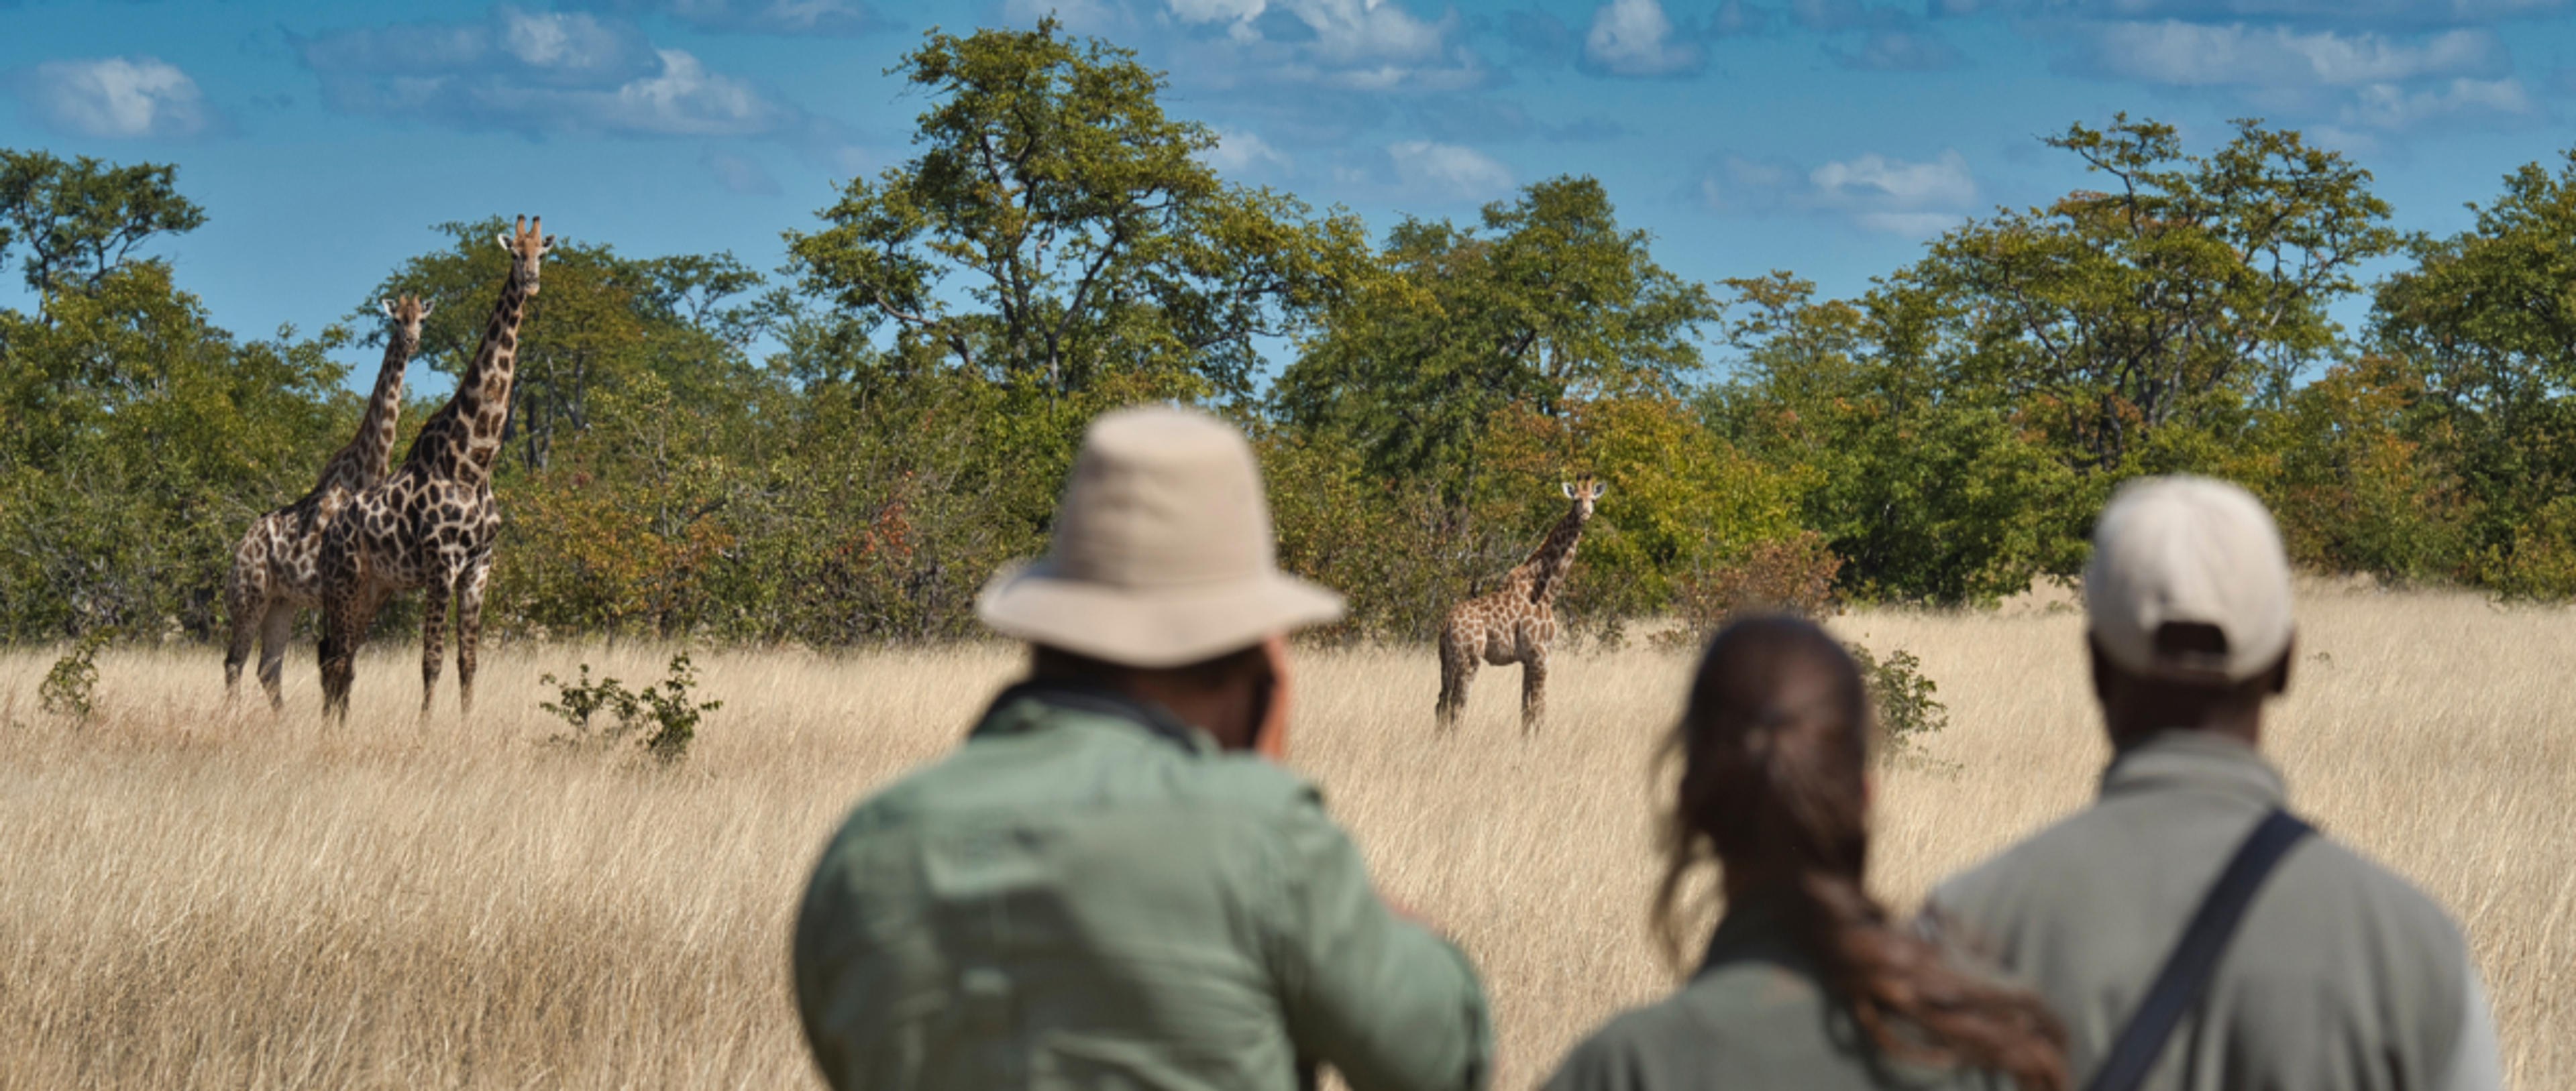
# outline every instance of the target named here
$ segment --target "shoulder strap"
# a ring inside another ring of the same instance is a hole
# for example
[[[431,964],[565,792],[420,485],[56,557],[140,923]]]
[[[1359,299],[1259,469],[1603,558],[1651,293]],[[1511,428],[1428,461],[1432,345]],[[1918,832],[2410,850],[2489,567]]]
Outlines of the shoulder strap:
[[[2244,841],[2203,900],[2139,1006],[2088,1083],[2085,1091],[2131,1091],[2141,1084],[2186,1011],[2204,995],[2217,964],[2264,880],[2290,848],[2314,830],[2305,822],[2283,809],[2272,810]]]

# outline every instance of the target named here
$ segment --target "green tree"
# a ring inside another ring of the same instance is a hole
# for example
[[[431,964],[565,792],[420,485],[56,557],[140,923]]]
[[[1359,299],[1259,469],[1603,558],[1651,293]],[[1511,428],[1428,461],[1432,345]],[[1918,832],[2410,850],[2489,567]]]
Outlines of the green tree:
[[[916,159],[848,184],[817,232],[788,232],[791,266],[805,290],[831,302],[866,330],[892,324],[897,346],[881,362],[905,367],[945,367],[1054,397],[1108,387],[1117,398],[1249,396],[1261,339],[1292,334],[1370,267],[1363,229],[1347,214],[1313,220],[1306,206],[1283,194],[1226,183],[1198,158],[1217,142],[1205,125],[1167,117],[1157,99],[1167,82],[1114,45],[1064,38],[1051,17],[1029,32],[987,28],[965,38],[935,32],[893,70],[934,97],[918,121]]]
[[[2006,211],[1943,234],[1922,260],[1892,279],[1955,303],[1949,316],[1968,355],[1943,378],[1952,387],[1988,386],[2043,430],[2068,464],[2082,471],[2135,472],[2126,462],[2168,426],[2206,427],[2241,421],[2247,399],[2278,401],[2305,369],[2335,354],[2341,341],[2326,307],[2356,289],[2355,266],[2398,247],[2387,204],[2369,192],[2369,173],[2334,152],[2308,147],[2297,132],[2239,119],[2233,139],[2208,157],[2186,154],[2172,125],[2120,116],[2101,131],[2077,124],[2045,143],[2073,153],[2112,183],[2107,192],[2077,191],[2045,209]]]
[[[2546,574],[2576,570],[2576,510],[2561,499],[2576,493],[2576,338],[2576,150],[2570,150],[2554,173],[2533,162],[2505,176],[2503,193],[2484,207],[2472,204],[2476,224],[2449,239],[2412,239],[2414,267],[2390,276],[2377,290],[2372,329],[2380,349],[2404,363],[2416,379],[2420,409],[2405,435],[2434,444],[2434,453],[2456,468],[2477,508],[2470,526],[2471,545],[2483,553],[2481,578],[2521,593],[2558,596],[2576,593],[2576,579]]]
[[[1705,288],[1666,271],[1652,260],[1646,231],[1621,229],[1603,187],[1589,177],[1564,177],[1533,184],[1513,201],[1483,208],[1480,229],[1409,219],[1390,231],[1383,258],[1396,275],[1370,283],[1334,310],[1323,331],[1283,373],[1272,397],[1281,417],[1301,429],[1333,429],[1369,453],[1372,470],[1434,481],[1449,501],[1462,501],[1476,490],[1478,446],[1486,425],[1508,406],[1525,403],[1552,418],[1591,398],[1670,393],[1701,365],[1697,329],[1719,313]]]
[[[107,165],[86,155],[67,162],[47,152],[0,149],[0,258],[15,248],[24,248],[23,271],[28,288],[46,300],[68,287],[90,289],[135,259],[135,251],[158,235],[186,233],[205,223],[204,211],[177,192],[174,166],[163,164]]]
[[[1798,523],[1821,533],[1842,563],[1837,580],[1848,597],[1956,604],[1982,602],[2018,591],[2040,572],[2069,570],[2080,558],[2082,499],[2074,475],[2029,428],[2022,410],[1951,374],[1963,349],[1948,336],[1957,327],[1949,302],[1917,285],[1884,282],[1858,301],[1814,300],[1812,283],[1779,271],[1762,278],[1730,280],[1728,343],[1740,354],[1733,378],[1704,392],[1701,404],[1714,429],[1798,484]]]
[[[0,308],[0,638],[50,638],[112,626],[131,633],[212,633],[220,621],[220,591],[233,544],[252,517],[310,487],[312,469],[357,419],[356,398],[338,385],[345,370],[327,356],[343,339],[336,328],[311,341],[282,329],[273,340],[243,344],[210,323],[200,301],[172,285],[166,263],[142,258],[60,286],[36,315]]]

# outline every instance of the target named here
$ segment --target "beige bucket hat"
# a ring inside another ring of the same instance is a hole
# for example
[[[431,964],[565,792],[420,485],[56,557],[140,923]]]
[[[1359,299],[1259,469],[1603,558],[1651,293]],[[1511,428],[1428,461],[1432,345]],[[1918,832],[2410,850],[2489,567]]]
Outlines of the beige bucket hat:
[[[2084,573],[2083,590],[2090,630],[2106,655],[2133,674],[2189,681],[2239,682],[2268,671],[2288,648],[2293,635],[2291,572],[2276,525],[2260,501],[2240,486],[2204,477],[2176,475],[2132,480],[2117,489],[2095,528],[2093,553]],[[2158,629],[2173,622],[2211,625],[2223,636],[2222,648],[2189,654],[2157,647]]]
[[[1049,554],[999,571],[978,596],[978,616],[999,633],[1114,663],[1143,668],[1176,667],[1247,647],[1274,633],[1338,619],[1344,610],[1341,595],[1277,570],[1273,530],[1253,452],[1238,430],[1203,412],[1161,405],[1106,413],[1089,426],[1059,507]]]

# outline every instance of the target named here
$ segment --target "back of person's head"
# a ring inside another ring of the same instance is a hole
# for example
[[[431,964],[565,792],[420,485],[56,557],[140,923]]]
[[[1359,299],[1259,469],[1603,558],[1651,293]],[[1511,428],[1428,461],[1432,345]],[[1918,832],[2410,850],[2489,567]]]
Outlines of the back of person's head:
[[[2179,475],[2132,480],[2118,489],[2097,523],[2083,585],[2098,694],[2106,705],[2115,742],[2124,743],[2161,729],[2214,727],[2248,731],[2263,700],[2286,689],[2288,661],[2294,635],[2290,568],[2277,528],[2259,500],[2237,485],[2201,477]]]
[[[2025,1090],[2065,1087],[2062,1031],[2036,995],[1957,972],[1924,939],[1890,924],[1885,910],[1864,891],[1868,840],[1870,705],[1866,686],[1851,656],[1823,629],[1800,618],[1771,616],[1734,621],[1713,637],[1701,661],[1683,718],[1668,745],[1683,767],[1667,834],[1668,866],[1654,906],[1658,925],[1672,951],[1679,953],[1677,901],[1688,875],[1712,856],[1725,871],[1730,895],[1784,898],[1796,939],[1881,1054],[1927,1064],[1985,1069],[2010,1074]]]

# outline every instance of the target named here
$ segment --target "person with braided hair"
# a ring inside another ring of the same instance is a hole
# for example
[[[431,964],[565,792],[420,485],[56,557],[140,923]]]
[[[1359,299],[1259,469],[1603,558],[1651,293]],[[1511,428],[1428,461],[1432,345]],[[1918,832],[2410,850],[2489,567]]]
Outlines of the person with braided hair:
[[[1674,1091],[1693,1088],[1777,1087],[1806,1089],[1980,1088],[2060,1091],[2068,1086],[2061,1025],[2034,992],[2001,984],[1956,965],[1918,931],[1895,922],[1863,887],[1868,842],[1870,703],[1858,668],[1838,642],[1810,621],[1777,615],[1734,621],[1713,638],[1701,661],[1686,711],[1667,744],[1683,768],[1666,835],[1670,859],[1652,911],[1670,952],[1680,962],[1680,893],[1686,881],[1712,858],[1720,866],[1725,912],[1690,982],[1663,1002],[1625,1012],[1573,1049],[1546,1086],[1551,1091]]]

